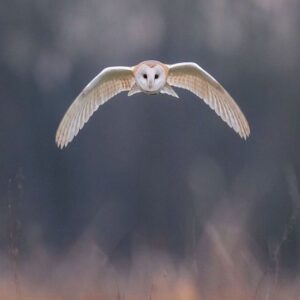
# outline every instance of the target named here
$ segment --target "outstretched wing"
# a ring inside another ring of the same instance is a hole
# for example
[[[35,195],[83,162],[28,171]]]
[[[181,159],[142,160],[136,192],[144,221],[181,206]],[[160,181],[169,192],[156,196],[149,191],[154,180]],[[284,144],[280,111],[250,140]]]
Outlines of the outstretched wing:
[[[208,73],[195,63],[177,63],[179,64],[168,65],[169,71],[167,81],[170,85],[186,89],[203,99],[205,103],[209,105],[221,118],[243,138],[246,139],[250,133],[250,129],[247,121],[244,115],[236,103],[226,90]]]
[[[123,91],[129,91],[133,85],[135,81],[132,68],[128,67],[110,67],[105,69],[101,72],[84,88],[71,105],[65,114],[58,128],[56,135],[56,142],[59,148],[62,148],[68,145],[78,133],[79,131],[89,119],[93,113],[97,110],[99,106],[103,104],[114,96]]]

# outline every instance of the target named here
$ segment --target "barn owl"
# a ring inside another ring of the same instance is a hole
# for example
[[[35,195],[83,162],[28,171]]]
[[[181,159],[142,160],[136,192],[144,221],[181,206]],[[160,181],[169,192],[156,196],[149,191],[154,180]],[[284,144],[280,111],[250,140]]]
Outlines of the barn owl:
[[[191,62],[168,65],[157,61],[144,61],[132,67],[109,67],[104,69],[84,88],[71,105],[65,114],[58,128],[56,135],[56,142],[59,148],[66,147],[73,139],[95,111],[103,104],[114,96],[124,91],[128,91],[128,96],[141,92],[152,95],[162,93],[175,97],[179,97],[172,86],[187,89],[203,100],[207,104],[232,128],[245,140],[250,134],[250,129],[247,120],[236,103],[226,90],[209,74],[198,65]]]

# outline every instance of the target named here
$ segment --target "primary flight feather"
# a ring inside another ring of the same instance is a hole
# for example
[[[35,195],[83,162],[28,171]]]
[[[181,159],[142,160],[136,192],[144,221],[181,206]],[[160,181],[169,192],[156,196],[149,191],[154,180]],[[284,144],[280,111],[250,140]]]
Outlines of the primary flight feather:
[[[245,140],[250,134],[250,129],[247,120],[237,104],[225,89],[209,74],[198,65],[194,63],[181,63],[169,65],[156,61],[145,61],[133,67],[112,67],[106,68],[101,72],[84,88],[71,105],[65,114],[58,128],[56,135],[56,142],[59,148],[66,147],[73,139],[98,107],[119,93],[127,90],[129,96],[141,92],[148,94],[153,94],[164,93],[175,97],[179,97],[171,86],[187,89],[203,100],[207,104],[232,128]]]

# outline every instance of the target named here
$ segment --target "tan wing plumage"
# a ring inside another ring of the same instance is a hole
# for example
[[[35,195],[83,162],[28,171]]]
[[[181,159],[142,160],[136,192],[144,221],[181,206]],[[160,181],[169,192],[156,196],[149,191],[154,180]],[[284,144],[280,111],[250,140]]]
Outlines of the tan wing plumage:
[[[238,106],[229,94],[215,79],[199,66],[194,63],[180,63],[178,64],[169,65],[169,70],[167,82],[173,86],[183,88],[188,90],[204,100],[204,102],[210,106],[221,118],[243,138],[246,139],[250,133],[250,129],[247,120]]]
[[[56,135],[56,142],[58,147],[62,148],[72,141],[79,131],[89,119],[99,106],[103,104],[114,96],[123,91],[129,91],[135,82],[132,68],[128,67],[111,67],[105,69],[94,78],[81,92],[71,105],[65,114],[58,128]]]

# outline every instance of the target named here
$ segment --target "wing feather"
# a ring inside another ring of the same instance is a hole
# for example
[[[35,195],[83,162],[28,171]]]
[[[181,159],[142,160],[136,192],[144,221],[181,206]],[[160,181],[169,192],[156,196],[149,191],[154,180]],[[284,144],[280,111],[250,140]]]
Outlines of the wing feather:
[[[111,67],[105,69],[94,78],[81,92],[68,109],[59,125],[56,135],[56,142],[59,148],[66,147],[73,139],[77,135],[79,131],[89,119],[99,106],[103,104],[114,96],[123,91],[129,91],[132,87],[135,81],[132,68],[128,67]]]
[[[221,118],[243,138],[246,139],[250,133],[250,129],[247,120],[237,104],[225,89],[209,74],[198,65],[194,63],[177,63],[179,64],[168,65],[169,71],[167,79],[167,83],[173,86],[186,89],[203,99],[205,103],[209,105]]]

